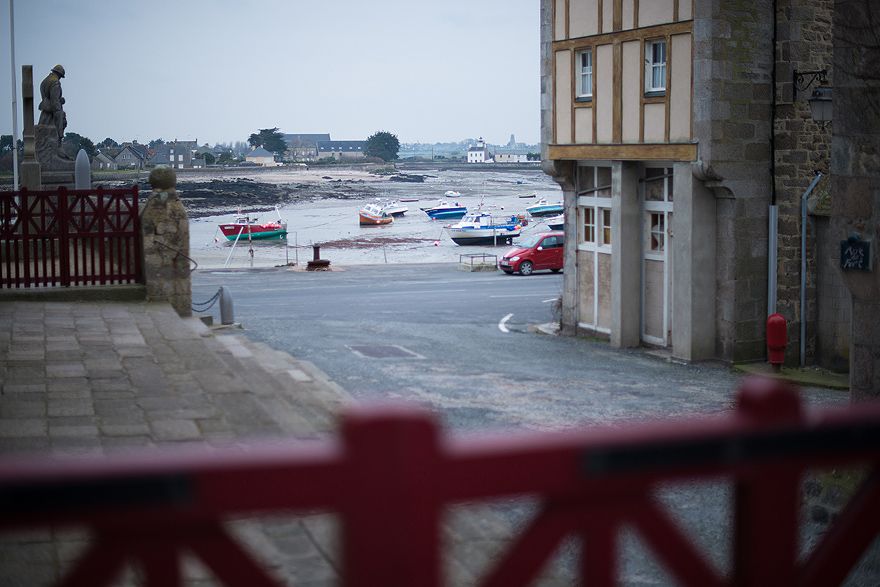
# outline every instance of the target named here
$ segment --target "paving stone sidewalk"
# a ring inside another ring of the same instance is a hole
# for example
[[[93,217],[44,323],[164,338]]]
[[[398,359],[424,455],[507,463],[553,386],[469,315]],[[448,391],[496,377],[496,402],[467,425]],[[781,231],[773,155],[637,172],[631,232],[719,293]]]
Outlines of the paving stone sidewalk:
[[[111,454],[123,450],[159,447],[166,451],[190,444],[220,445],[267,438],[311,439],[332,434],[337,413],[351,398],[313,365],[254,342],[234,330],[212,331],[196,319],[180,319],[169,305],[134,302],[15,302],[0,303],[0,456],[30,454],[70,457]],[[293,518],[231,521],[232,530],[284,585],[319,586],[338,584],[339,565],[335,519],[329,514]],[[88,544],[85,532],[54,529],[0,536],[0,585],[53,585]],[[490,505],[451,510],[444,530],[446,575],[454,586],[472,584],[512,535],[511,521]],[[194,562],[186,565],[187,584],[195,585],[215,584],[209,572]],[[572,583],[562,570],[549,572],[541,584],[556,585]],[[128,570],[122,584],[140,584],[137,571]]]

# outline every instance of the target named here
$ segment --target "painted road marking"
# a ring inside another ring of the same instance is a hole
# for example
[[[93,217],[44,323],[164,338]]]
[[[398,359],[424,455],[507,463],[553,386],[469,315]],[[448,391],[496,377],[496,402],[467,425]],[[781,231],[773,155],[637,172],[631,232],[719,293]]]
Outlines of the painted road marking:
[[[504,333],[508,333],[510,332],[508,328],[505,326],[506,322],[514,315],[511,313],[509,313],[501,319],[502,320],[498,323],[498,327],[500,331]]]
[[[550,298],[552,299],[548,299],[542,300],[542,303],[547,303],[554,302],[558,300],[558,298]]]

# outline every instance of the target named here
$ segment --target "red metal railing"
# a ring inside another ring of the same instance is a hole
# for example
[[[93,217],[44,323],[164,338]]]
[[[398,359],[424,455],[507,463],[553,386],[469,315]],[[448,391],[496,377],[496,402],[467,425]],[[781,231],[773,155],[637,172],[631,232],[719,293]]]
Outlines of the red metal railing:
[[[803,412],[796,390],[763,380],[751,380],[740,391],[736,412],[720,417],[516,437],[451,440],[440,436],[432,415],[410,408],[356,408],[342,419],[341,442],[184,456],[175,454],[60,463],[24,461],[0,461],[0,530],[51,525],[88,526],[96,539],[64,580],[64,585],[107,585],[127,561],[141,564],[148,585],[174,586],[181,583],[181,552],[194,553],[226,584],[263,586],[277,584],[222,527],[226,519],[293,511],[336,511],[342,521],[343,583],[348,586],[440,586],[440,517],[446,504],[518,495],[536,496],[543,502],[539,512],[482,580],[481,586],[529,585],[561,540],[574,535],[584,542],[579,572],[585,585],[614,585],[618,530],[623,523],[635,529],[681,585],[825,585],[841,583],[880,528],[880,403],[811,413]],[[658,484],[693,478],[731,478],[734,483],[733,575],[726,577],[703,556],[676,521],[652,496]],[[800,477],[807,468],[855,464],[866,466],[871,473],[807,560],[797,560]]]
[[[142,282],[141,238],[137,186],[121,189],[69,190],[63,187],[55,191],[40,191],[0,192],[0,287],[7,288],[118,284]]]

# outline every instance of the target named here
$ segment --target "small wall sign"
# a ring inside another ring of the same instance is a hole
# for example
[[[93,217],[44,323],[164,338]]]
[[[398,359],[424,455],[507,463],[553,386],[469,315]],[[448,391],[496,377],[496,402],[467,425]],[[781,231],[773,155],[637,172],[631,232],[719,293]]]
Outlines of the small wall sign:
[[[871,241],[863,240],[857,236],[853,236],[840,243],[840,267],[844,270],[871,271]]]

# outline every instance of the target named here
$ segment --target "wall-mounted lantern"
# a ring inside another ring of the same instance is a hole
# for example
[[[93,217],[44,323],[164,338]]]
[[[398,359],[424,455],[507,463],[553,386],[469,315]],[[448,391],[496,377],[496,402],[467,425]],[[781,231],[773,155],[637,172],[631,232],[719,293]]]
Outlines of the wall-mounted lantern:
[[[808,100],[810,104],[811,114],[814,121],[822,123],[826,123],[832,120],[832,88],[827,86],[820,86],[813,91],[812,95]]]
[[[811,115],[814,121],[825,124],[832,120],[832,88],[827,85],[827,69],[809,71],[793,70],[793,88],[792,101],[796,103],[798,91],[804,92],[816,83],[820,84],[813,91],[811,96],[808,100],[811,108]]]

